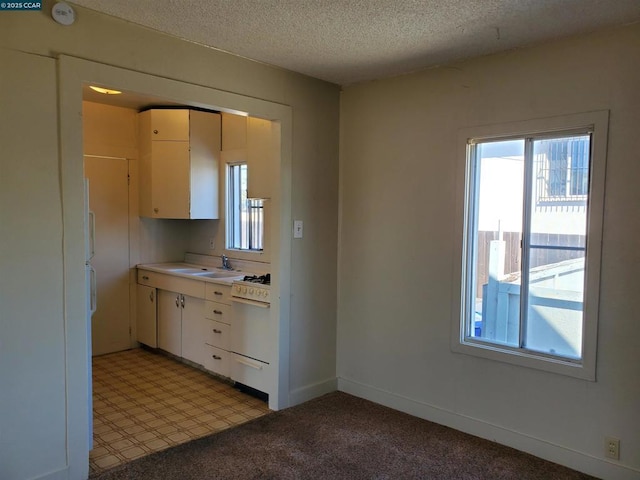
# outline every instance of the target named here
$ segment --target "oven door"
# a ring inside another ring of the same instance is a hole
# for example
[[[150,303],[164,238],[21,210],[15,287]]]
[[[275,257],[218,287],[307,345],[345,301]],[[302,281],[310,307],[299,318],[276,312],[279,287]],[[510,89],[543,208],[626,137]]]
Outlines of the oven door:
[[[232,307],[230,346],[230,351],[266,363],[270,363],[276,348],[274,344],[275,332],[272,326],[270,305],[266,303],[231,297]]]

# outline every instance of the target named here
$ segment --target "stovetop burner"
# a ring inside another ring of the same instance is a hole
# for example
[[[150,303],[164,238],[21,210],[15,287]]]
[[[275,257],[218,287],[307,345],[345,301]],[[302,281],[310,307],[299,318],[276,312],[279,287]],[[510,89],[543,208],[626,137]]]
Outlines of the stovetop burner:
[[[258,276],[259,275],[252,275],[244,276],[243,281],[260,284],[269,285],[270,285],[270,275],[268,272],[267,274]]]

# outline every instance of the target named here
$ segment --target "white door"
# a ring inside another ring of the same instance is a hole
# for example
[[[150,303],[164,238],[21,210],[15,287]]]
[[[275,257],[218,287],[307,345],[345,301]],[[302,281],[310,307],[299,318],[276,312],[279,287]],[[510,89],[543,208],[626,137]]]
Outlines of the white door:
[[[93,356],[125,350],[131,347],[130,332],[129,289],[129,225],[128,160],[124,158],[90,157],[85,155],[84,162],[85,175],[89,180],[89,199],[90,209],[95,213],[95,254],[91,262],[96,271],[97,285],[97,309],[92,318],[92,346]]]

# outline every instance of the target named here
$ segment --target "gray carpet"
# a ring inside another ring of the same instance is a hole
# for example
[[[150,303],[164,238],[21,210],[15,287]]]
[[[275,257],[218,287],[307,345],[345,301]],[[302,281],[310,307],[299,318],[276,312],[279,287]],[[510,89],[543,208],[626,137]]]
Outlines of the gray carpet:
[[[193,441],[134,461],[91,478],[98,480],[134,479],[198,480],[209,479],[450,479],[587,480],[591,477],[518,451],[417,418],[396,411],[343,393],[335,392],[295,407],[261,417],[239,427]]]

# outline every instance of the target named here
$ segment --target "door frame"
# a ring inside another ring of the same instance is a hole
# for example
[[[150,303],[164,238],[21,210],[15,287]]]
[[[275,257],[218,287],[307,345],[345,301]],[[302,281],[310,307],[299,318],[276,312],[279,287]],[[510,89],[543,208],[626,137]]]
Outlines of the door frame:
[[[88,471],[89,404],[87,400],[90,370],[86,302],[84,258],[84,239],[85,235],[83,189],[82,88],[87,83],[107,85],[126,91],[140,92],[180,104],[254,116],[278,122],[281,128],[280,172],[276,179],[272,200],[273,210],[271,229],[272,248],[271,269],[280,279],[272,287],[273,302],[270,310],[279,323],[276,338],[279,354],[276,364],[278,389],[270,398],[270,407],[279,409],[289,406],[289,370],[291,239],[289,228],[291,217],[292,110],[289,106],[212,88],[169,79],[60,54],[58,61],[59,130],[64,238],[63,247],[65,334],[67,389],[67,454],[71,470]]]

